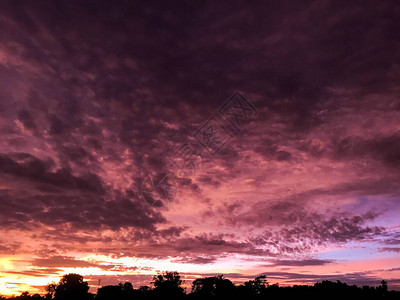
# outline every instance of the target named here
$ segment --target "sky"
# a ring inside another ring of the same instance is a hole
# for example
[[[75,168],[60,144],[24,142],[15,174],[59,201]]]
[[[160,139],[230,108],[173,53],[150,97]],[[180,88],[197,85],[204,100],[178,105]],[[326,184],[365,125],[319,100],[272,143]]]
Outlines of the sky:
[[[340,280],[349,284],[378,285],[385,278],[390,289],[400,290],[400,168],[400,5],[398,1],[323,1],[1,1],[0,9],[0,294],[43,293],[43,286],[70,272],[82,274],[95,292],[99,286],[131,280],[135,287],[149,285],[153,274],[166,270],[179,272],[189,285],[194,278],[222,274],[237,284],[264,274],[269,282],[282,285],[311,284],[323,280]]]

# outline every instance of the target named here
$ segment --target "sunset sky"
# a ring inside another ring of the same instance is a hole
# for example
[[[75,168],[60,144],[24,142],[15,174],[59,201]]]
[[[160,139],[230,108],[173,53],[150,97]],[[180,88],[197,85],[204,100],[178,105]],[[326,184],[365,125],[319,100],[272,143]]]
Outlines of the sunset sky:
[[[0,10],[0,295],[43,292],[43,286],[71,271],[83,275],[95,293],[99,285],[130,281],[137,287],[150,284],[152,275],[165,270],[178,271],[189,284],[196,277],[223,274],[237,284],[265,273],[268,282],[282,285],[311,284],[326,279],[361,285],[377,285],[385,278],[390,290],[400,288],[400,1],[314,1],[1,1]],[[219,136],[211,148],[199,141],[212,136],[213,131]],[[230,116],[224,109],[233,104]]]

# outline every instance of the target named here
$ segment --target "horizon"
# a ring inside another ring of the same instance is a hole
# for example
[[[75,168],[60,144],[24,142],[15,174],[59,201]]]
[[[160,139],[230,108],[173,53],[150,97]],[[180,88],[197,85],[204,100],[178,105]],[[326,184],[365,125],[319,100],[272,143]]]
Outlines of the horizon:
[[[236,281],[231,278],[227,277],[223,274],[209,274],[208,273],[206,277],[196,276],[192,278],[190,283],[187,279],[184,279],[185,275],[181,276],[184,294],[188,294],[192,293],[192,284],[195,279],[204,278],[208,278],[217,276],[222,275],[223,279],[227,279],[231,281],[236,287],[243,286],[246,281]],[[149,285],[136,285],[129,281],[119,281],[112,284],[104,285],[97,285],[97,289],[91,286],[88,280],[83,277],[83,281],[88,283],[89,287],[88,293],[97,294],[98,290],[104,287],[110,286],[114,286],[127,283],[132,283],[132,287],[137,290],[141,287],[148,287],[153,290],[155,286],[151,286],[152,282],[148,281]],[[282,288],[288,287],[291,288],[298,286],[306,286],[310,287],[314,286],[319,283],[326,281],[336,283],[343,283],[351,286],[353,285],[342,281],[328,278],[318,281],[313,284],[296,284],[296,283],[284,285],[279,284],[279,282],[272,282],[268,281],[268,278],[265,278],[265,282],[267,286],[272,286],[277,285]],[[4,294],[0,296],[7,296],[5,297],[17,296],[22,293],[27,291],[21,291],[20,293],[12,294]],[[382,286],[382,281],[373,285],[365,285],[368,287],[375,287]],[[154,276],[162,274],[164,272],[160,272],[152,275],[150,280],[154,280]],[[34,293],[43,296],[47,295],[45,291],[41,292]],[[257,277],[263,275],[259,275],[252,277],[252,279],[249,275],[247,282]],[[389,284],[386,289],[389,291],[398,291],[395,289],[391,289]],[[58,284],[58,280],[57,282],[49,282],[49,284],[55,283]],[[60,278],[66,275],[68,275],[64,273]],[[359,288],[365,287],[356,285]],[[28,291],[31,296],[33,293]],[[173,271],[165,271],[168,272],[175,272]]]
[[[183,293],[187,295],[193,292],[192,289],[192,285],[195,280],[200,278],[201,279],[222,276],[222,278],[231,281],[235,287],[243,286],[250,281],[255,279],[259,276],[264,276],[266,275],[259,274],[253,277],[249,276],[247,281],[238,281],[228,277],[223,274],[207,274],[204,277],[196,275],[189,281],[185,274],[181,274],[178,272],[182,280]],[[326,282],[337,283],[341,283],[345,284],[349,286],[356,286],[359,288],[369,287],[370,288],[375,288],[383,285],[382,279],[379,283],[375,283],[372,285],[368,285],[360,286],[355,284],[351,284],[330,278],[329,277],[313,283],[299,284],[294,283],[290,284],[282,285],[277,282],[272,282],[265,277],[264,278],[266,286],[277,286],[281,288],[294,288],[300,286],[305,286],[312,287],[318,284]],[[85,280],[84,276],[82,281],[88,283],[89,288],[88,292],[96,295],[98,292],[98,290],[104,287],[121,285],[127,283],[131,283],[133,288],[134,289],[138,290],[143,287],[147,287],[151,290],[156,287],[152,286],[155,276],[164,274],[166,272],[177,272],[175,271],[166,271],[164,272],[159,272],[152,275],[150,280],[147,285],[136,285],[130,281],[120,281],[112,283],[106,285],[98,284],[96,288],[90,285],[90,280]],[[4,294],[0,296],[4,296],[8,297],[17,296],[27,291],[23,291],[13,294]],[[44,289],[43,292],[38,292],[34,293],[42,296],[46,296],[46,292]],[[388,291],[399,291],[395,289],[391,289],[387,282],[385,281]],[[68,274],[64,274],[59,278],[69,275],[75,274],[81,276],[76,273],[70,273]],[[47,284],[59,284],[59,281],[56,282],[52,281]],[[28,291],[31,297],[33,293]]]
[[[61,1],[0,2],[0,207],[0,295],[18,295],[22,292],[41,293],[44,286],[68,273],[82,274],[92,287],[130,281],[137,288],[158,272],[174,270],[189,279],[222,274],[237,284],[265,274],[268,281],[282,285],[311,284],[323,280],[337,280],[349,284],[377,286],[384,279],[391,290],[400,291],[400,45],[400,1],[344,1],[255,2],[207,1],[112,1]]]

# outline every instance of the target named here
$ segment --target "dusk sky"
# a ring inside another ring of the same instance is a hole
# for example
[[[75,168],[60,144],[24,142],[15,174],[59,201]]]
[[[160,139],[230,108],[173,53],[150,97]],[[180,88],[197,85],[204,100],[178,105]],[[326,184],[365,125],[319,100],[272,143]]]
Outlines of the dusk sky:
[[[385,278],[390,289],[400,289],[400,1],[323,1],[1,1],[0,10],[0,294],[44,293],[43,286],[71,272],[83,275],[95,293],[99,285],[131,281],[135,287],[149,285],[153,274],[159,271],[178,271],[188,284],[195,278],[221,274],[238,284],[265,273],[268,282],[282,285],[311,284],[326,279],[360,285],[377,285]]]

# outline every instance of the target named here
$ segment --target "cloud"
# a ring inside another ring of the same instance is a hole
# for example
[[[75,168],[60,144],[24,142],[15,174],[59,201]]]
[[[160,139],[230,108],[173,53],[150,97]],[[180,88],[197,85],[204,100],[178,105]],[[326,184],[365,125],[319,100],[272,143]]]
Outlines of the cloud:
[[[53,257],[45,258],[40,258],[32,260],[32,265],[38,267],[55,268],[53,267],[60,268],[89,267],[93,267],[97,266],[97,264],[87,261],[76,259],[72,257],[64,256],[51,256]]]
[[[14,153],[16,154],[6,155],[4,154],[0,155],[0,172],[7,174],[34,182],[45,184],[65,189],[75,189],[92,192],[99,194],[103,194],[104,193],[102,181],[96,174],[89,173],[85,174],[80,177],[77,177],[71,174],[71,171],[64,169],[60,169],[54,172],[49,169],[55,164],[52,160],[43,161],[27,153]]]
[[[13,242],[9,244],[7,242],[7,245],[5,240],[2,240],[2,245],[0,245],[0,254],[12,254],[16,252],[21,247],[21,243],[17,242]]]
[[[284,272],[280,271],[264,272],[257,274],[251,275],[240,273],[225,273],[224,277],[233,281],[234,282],[239,284],[249,280],[254,280],[254,278],[261,275],[265,275],[268,283],[273,284],[277,282],[281,285],[285,285],[302,284],[311,285],[324,280],[337,281],[337,280],[351,285],[355,284],[359,286],[369,285],[370,286],[375,286],[379,285],[382,279],[374,274],[374,270],[364,272],[347,272],[341,273],[337,272],[333,274],[323,274],[325,275],[295,272]],[[211,277],[221,275],[218,273],[200,273],[199,275],[203,277]],[[389,281],[389,285],[398,286],[400,280],[393,278]],[[182,274],[189,277],[198,274],[186,272]],[[390,272],[392,270],[386,270]]]
[[[115,256],[173,260],[183,263],[207,266],[228,258],[243,257],[272,259],[274,266],[308,267],[325,266],[334,261],[303,258],[330,246],[344,247],[352,242],[367,248],[372,241],[388,254],[395,253],[398,237],[389,233],[396,221],[399,174],[399,121],[398,80],[400,72],[398,5],[388,2],[342,3],[328,0],[303,3],[270,3],[230,4],[206,2],[186,3],[139,3],[97,1],[80,5],[72,2],[21,4],[16,2],[0,4],[0,162],[0,253],[32,253],[30,242],[34,245],[38,263],[52,272],[61,265],[85,264],[73,258],[72,253],[95,253]],[[193,133],[212,115],[218,115],[218,108],[235,91],[240,91],[258,110],[258,116],[242,126],[239,134],[217,155],[203,157],[194,175],[183,174],[167,163],[180,145],[193,140]],[[141,194],[143,183],[150,176],[156,181],[168,173],[178,193],[170,204],[162,197],[157,207],[148,205]],[[302,274],[280,274],[290,280]],[[123,266],[115,265],[122,274]],[[363,279],[359,273],[353,279]]]
[[[293,255],[304,253],[312,253],[317,249],[329,244],[336,244],[345,243],[349,241],[367,241],[372,240],[378,236],[383,236],[385,228],[376,226],[371,227],[362,225],[367,221],[375,219],[376,215],[369,213],[362,215],[349,216],[341,215],[332,216],[328,218],[316,214],[300,213],[296,214],[294,213],[290,215],[290,223],[275,230],[266,230],[260,235],[251,239],[254,244],[260,246],[267,246],[274,253]]]
[[[6,270],[2,272],[9,275],[29,276],[32,277],[47,277],[50,275],[56,275],[60,274],[61,271],[62,273],[62,269],[52,268],[42,268],[38,269],[28,270],[18,271],[14,271]],[[9,282],[6,283],[9,284]]]
[[[155,211],[141,199],[131,198],[118,192],[112,192],[102,196],[95,193],[71,194],[69,189],[69,193],[62,193],[59,191],[42,194],[38,194],[34,196],[18,195],[14,195],[11,191],[1,195],[2,201],[0,202],[2,219],[1,223],[3,227],[16,228],[30,227],[39,225],[56,226],[54,239],[62,238],[62,233],[65,229],[65,223],[69,224],[73,227],[83,229],[90,229],[108,228],[117,229],[123,227],[132,227],[145,230],[154,231],[157,224],[165,223],[165,219],[160,212]],[[86,191],[86,185],[77,185]]]
[[[346,283],[351,285],[355,284],[359,286],[367,285],[374,286],[378,285],[382,279],[376,276],[371,272],[354,272],[348,273],[327,275],[311,274],[298,273],[292,272],[264,272],[259,275],[265,275],[272,283],[275,281],[286,281],[287,283],[296,282],[301,282],[304,284],[311,284],[325,280],[335,281],[339,280]],[[398,280],[394,279],[391,283],[398,284]]]
[[[273,266],[319,266],[334,263],[334,261],[332,260],[311,259],[304,259],[302,260],[273,260],[271,261]]]
[[[200,265],[207,264],[211,264],[213,263],[218,259],[214,257],[206,257],[198,256],[196,257],[185,257],[176,261],[176,262],[190,264],[196,264]]]
[[[350,159],[355,158],[362,158],[368,156],[374,160],[379,160],[388,166],[394,167],[398,164],[399,154],[400,136],[398,132],[394,134],[389,136],[378,136],[372,139],[368,139],[366,140],[361,137],[353,136],[347,137],[337,143],[336,148],[334,152],[335,157],[340,158]]]
[[[395,252],[400,253],[400,247],[385,247],[377,249],[382,252]]]

